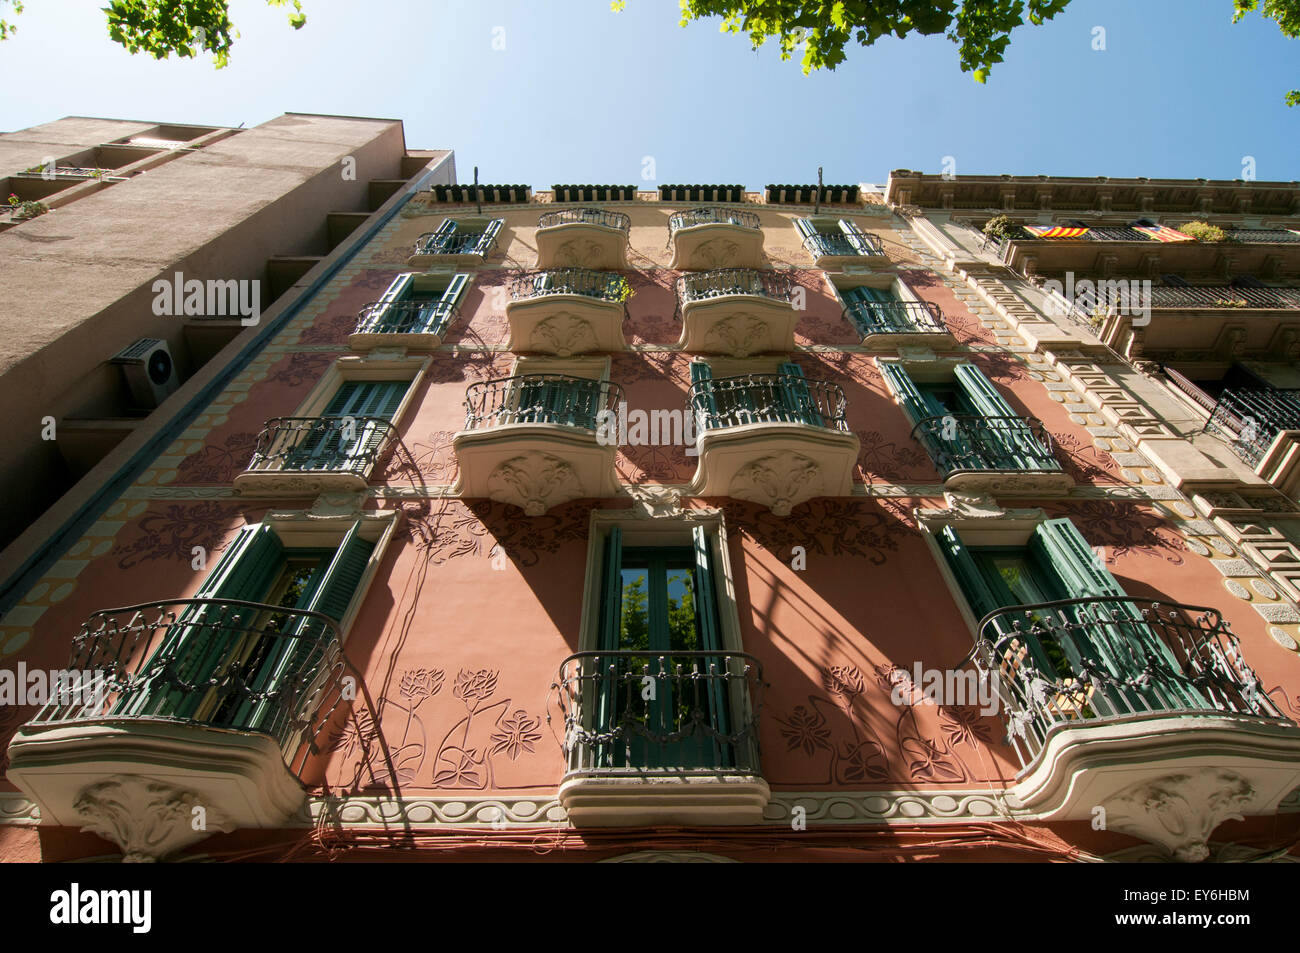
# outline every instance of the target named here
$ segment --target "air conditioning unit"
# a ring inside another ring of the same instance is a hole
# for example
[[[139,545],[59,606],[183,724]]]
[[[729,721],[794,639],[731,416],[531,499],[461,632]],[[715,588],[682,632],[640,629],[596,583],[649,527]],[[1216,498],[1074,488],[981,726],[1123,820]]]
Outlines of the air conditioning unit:
[[[166,342],[159,339],[140,339],[110,359],[110,363],[121,365],[134,402],[139,407],[154,408],[179,387],[179,380],[174,362]]]

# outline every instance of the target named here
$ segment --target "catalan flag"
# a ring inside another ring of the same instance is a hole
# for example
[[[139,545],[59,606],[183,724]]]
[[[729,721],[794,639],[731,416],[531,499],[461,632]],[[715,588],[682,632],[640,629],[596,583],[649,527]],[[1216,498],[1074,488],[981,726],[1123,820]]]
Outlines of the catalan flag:
[[[1026,230],[1040,239],[1070,239],[1083,237],[1088,231],[1088,227],[1072,226],[1041,226],[1025,225]]]
[[[1159,225],[1148,226],[1134,225],[1133,228],[1161,242],[1174,242],[1195,241],[1193,237],[1167,226]]]

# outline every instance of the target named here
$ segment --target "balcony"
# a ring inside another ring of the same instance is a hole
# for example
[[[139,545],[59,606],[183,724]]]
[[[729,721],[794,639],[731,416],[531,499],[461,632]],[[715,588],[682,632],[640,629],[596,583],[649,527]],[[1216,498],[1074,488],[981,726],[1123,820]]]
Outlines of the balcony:
[[[456,227],[450,230],[441,228],[437,231],[423,234],[415,242],[413,255],[407,260],[408,266],[425,269],[437,265],[481,265],[497,246],[497,237],[501,220],[481,219],[462,219],[454,223]]]
[[[540,217],[536,237],[539,268],[623,269],[627,267],[627,252],[630,220],[627,215],[594,208],[580,208],[547,213]]]
[[[1255,473],[1293,500],[1300,492],[1300,391],[1271,388],[1224,389],[1211,409],[1204,429],[1222,437],[1238,457],[1253,469]]]
[[[513,281],[506,309],[510,330],[509,349],[518,352],[530,351],[565,356],[589,352],[625,351],[627,345],[623,332],[626,304],[632,290],[624,277],[616,273],[574,268],[566,268],[524,274]]]
[[[748,269],[723,269],[682,276],[677,283],[677,294],[683,329],[677,346],[689,352],[720,354],[741,358],[763,352],[788,352],[794,350],[794,329],[800,316],[793,306],[793,283],[788,276],[774,272]]]
[[[850,495],[860,442],[847,426],[845,394],[837,384],[786,374],[752,374],[696,381],[689,390],[688,407],[695,421],[698,468],[690,488],[691,495],[739,498],[767,506],[778,516],[789,515],[793,507],[814,497]]]
[[[1256,358],[1264,360],[1300,359],[1300,289],[1265,287],[1196,286],[1188,287],[1155,287],[1150,290],[1150,312],[1142,305],[1141,296],[1134,298],[1135,306],[1114,308],[1093,328],[1102,341],[1132,359],[1168,360],[1200,352],[1205,360]]]
[[[703,207],[675,213],[669,219],[669,240],[674,252],[670,266],[673,270],[702,270],[732,268],[760,268],[763,264],[763,237],[758,216],[754,213],[722,207]]]
[[[986,240],[983,247],[1018,273],[1051,275],[1070,271],[1090,273],[1102,277],[1128,274],[1152,277],[1166,272],[1187,275],[1212,275],[1293,273],[1300,268],[1300,235],[1285,229],[1229,229],[1225,240],[1219,242],[1191,240],[1163,241],[1140,229],[1123,226],[1091,227],[1074,237],[1039,237],[1028,234],[1007,238]]]
[[[993,686],[1008,728],[1007,740],[1021,763],[1011,805],[1047,820],[1092,820],[1103,807],[1108,827],[1164,845],[1177,860],[1196,861],[1207,856],[1209,835],[1222,820],[1249,814],[1273,814],[1279,801],[1300,783],[1300,729],[1276,707],[1241,654],[1237,639],[1215,609],[1116,597],[1069,600],[1001,609],[983,618],[973,658],[980,676]]]
[[[951,335],[944,321],[941,309],[935,304],[918,301],[853,301],[845,308],[844,316],[861,336],[863,347],[941,347],[951,341]]]
[[[1037,419],[1031,417],[947,414],[927,417],[913,427],[912,437],[922,444],[933,459],[947,489],[992,493],[1030,494],[1064,492],[1073,487],[1073,481],[1063,470],[1053,453],[1051,437]]]
[[[552,689],[564,720],[567,769],[558,797],[575,825],[647,826],[657,824],[759,824],[770,793],[760,771],[758,725],[763,679],[759,660],[743,653],[683,652],[659,656],[631,651],[588,651],[570,656],[562,665]]]
[[[466,394],[467,417],[464,428],[452,438],[460,470],[454,491],[464,497],[491,499],[521,507],[528,516],[540,516],[552,507],[574,499],[606,497],[616,494],[618,485],[614,465],[618,444],[600,429],[603,411],[614,415],[624,399],[621,387],[608,381],[557,374],[528,374],[470,384]]]
[[[868,233],[856,231],[852,234],[819,230],[803,238],[803,246],[812,257],[818,269],[839,269],[845,265],[868,264],[886,264],[888,259],[878,238]]]
[[[100,611],[91,616],[74,639],[68,670],[85,677],[47,703],[10,741],[8,777],[39,805],[43,824],[91,830],[117,843],[128,861],[161,859],[220,830],[279,827],[302,808],[304,781],[321,730],[345,704],[344,671],[354,674],[342,653],[336,621],[318,613],[234,600],[182,599]],[[195,831],[191,822],[197,808],[204,808],[206,827]]]
[[[232,484],[240,494],[276,496],[309,496],[325,492],[343,492],[365,490],[373,465],[396,434],[388,419],[363,416],[324,416],[320,417],[282,417],[270,419],[258,437],[253,457],[245,471],[236,476]]]
[[[1165,310],[1239,310],[1256,311],[1279,310],[1300,310],[1300,289],[1287,288],[1216,286],[1163,287],[1151,288],[1151,308]]]
[[[456,310],[453,302],[436,300],[402,300],[374,302],[365,306],[358,314],[358,322],[355,330],[349,337],[349,347],[356,352],[384,346],[398,346],[413,350],[432,350],[440,346],[442,338],[455,316]]]

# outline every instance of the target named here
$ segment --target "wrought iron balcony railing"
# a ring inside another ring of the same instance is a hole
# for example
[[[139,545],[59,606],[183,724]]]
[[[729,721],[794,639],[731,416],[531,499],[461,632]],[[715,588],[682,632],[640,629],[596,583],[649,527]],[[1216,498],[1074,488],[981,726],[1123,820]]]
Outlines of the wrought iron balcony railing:
[[[854,301],[845,308],[845,316],[863,337],[875,334],[947,333],[941,309],[933,303],[916,301]]]
[[[182,599],[141,604],[94,613],[73,640],[69,671],[97,675],[94,692],[66,692],[48,702],[28,724],[47,727],[86,721],[158,721],[264,734],[277,743],[288,768],[297,775],[316,747],[318,733],[345,701],[343,674],[349,666],[342,653],[337,622],[320,613],[236,600]]]
[[[1293,230],[1281,228],[1234,228],[1226,230],[1228,241],[1247,244],[1268,243],[1300,243],[1300,232]]]
[[[787,303],[792,302],[794,283],[788,276],[777,272],[752,269],[720,269],[681,276],[677,282],[677,292],[679,304],[739,295],[751,295]]]
[[[924,418],[913,428],[912,436],[925,446],[945,480],[954,473],[972,471],[1060,471],[1061,465],[1053,454],[1051,438],[1039,420],[1029,417],[946,414]]]
[[[1231,714],[1290,723],[1263,691],[1258,678],[1242,656],[1237,639],[1215,609],[1171,603],[1157,603],[1125,597],[1075,599],[1001,609],[980,620],[980,638],[971,654],[979,674],[994,688],[1007,724],[1007,738],[1024,767],[1032,763],[1055,730],[1141,716]]]
[[[247,472],[290,471],[333,472],[350,472],[364,477],[394,434],[394,429],[388,419],[365,416],[326,416],[322,417],[280,417],[269,420],[258,438],[253,457],[247,468]]]
[[[763,683],[761,663],[749,654],[730,652],[684,651],[667,654],[631,650],[579,652],[563,662],[553,687],[565,725],[564,747],[569,773],[621,772],[643,774],[674,774],[758,773],[759,769],[758,723]]]
[[[497,236],[486,231],[459,231],[442,235],[433,232],[422,234],[415,243],[415,255],[463,255],[474,254],[486,257],[497,247]]]
[[[830,257],[879,256],[884,254],[883,245],[877,237],[868,233],[861,233],[851,236],[841,233],[819,232],[804,238],[803,246],[813,258]]]
[[[1253,467],[1261,461],[1280,431],[1300,430],[1300,391],[1269,388],[1242,388],[1223,390],[1204,428],[1225,438],[1239,457]]]
[[[760,228],[760,220],[756,213],[714,206],[691,209],[675,213],[670,217],[669,224],[670,237],[680,229],[707,224],[723,224],[755,229]]]
[[[424,333],[442,335],[454,317],[455,309],[450,302],[438,300],[403,300],[394,302],[374,302],[366,305],[359,313],[355,333],[390,334],[419,334]]]
[[[546,228],[566,224],[584,223],[601,226],[622,231],[626,234],[630,229],[630,219],[628,215],[594,208],[578,208],[547,213],[540,216],[538,228]]]
[[[1198,286],[1194,287],[1156,287],[1151,289],[1151,307],[1162,309],[1223,309],[1230,308],[1291,310],[1300,309],[1300,289],[1262,287]]]
[[[802,423],[849,433],[846,415],[847,404],[842,387],[832,382],[805,379],[801,376],[782,374],[751,374],[697,381],[690,387],[687,406],[696,417],[698,432],[762,423]]]
[[[631,290],[626,278],[620,273],[577,268],[561,268],[525,273],[517,276],[512,280],[510,291],[512,299],[529,299],[552,295],[577,295],[612,302],[621,302],[626,300]]]
[[[467,389],[465,403],[467,410],[465,431],[515,424],[554,424],[596,431],[602,411],[615,412],[624,398],[622,388],[613,382],[556,374],[533,374],[476,382]]]

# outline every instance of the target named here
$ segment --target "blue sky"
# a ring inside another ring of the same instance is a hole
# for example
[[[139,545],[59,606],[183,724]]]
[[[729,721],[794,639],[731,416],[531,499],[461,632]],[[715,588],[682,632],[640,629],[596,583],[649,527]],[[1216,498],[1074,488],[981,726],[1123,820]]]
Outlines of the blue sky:
[[[297,33],[260,0],[233,0],[231,13],[240,33],[228,68],[215,71],[209,60],[160,62],[126,53],[108,40],[101,0],[33,0],[15,21],[19,33],[0,47],[0,128],[13,130],[69,114],[249,126],[290,111],[401,118],[409,148],[454,147],[462,182],[478,164],[482,181],[548,187],[555,182],[768,184],[811,182],[822,164],[828,182],[883,182],[894,167],[939,172],[950,155],[957,173],[1239,178],[1245,157],[1253,155],[1258,179],[1300,180],[1300,107],[1287,109],[1283,93],[1300,85],[1299,45],[1257,14],[1233,26],[1231,0],[1079,0],[1049,25],[1017,29],[1006,57],[983,87],[958,70],[956,46],[941,37],[887,40],[870,49],[853,48],[842,67],[806,78],[795,61],[781,62],[773,45],[753,53],[745,37],[720,34],[717,22],[678,27],[677,0],[629,0],[625,12],[612,14],[607,0],[479,0],[453,3],[410,0],[303,0],[309,23]],[[1105,28],[1105,51],[1093,50],[1094,27]],[[654,158],[654,180],[641,177],[646,156]]]

